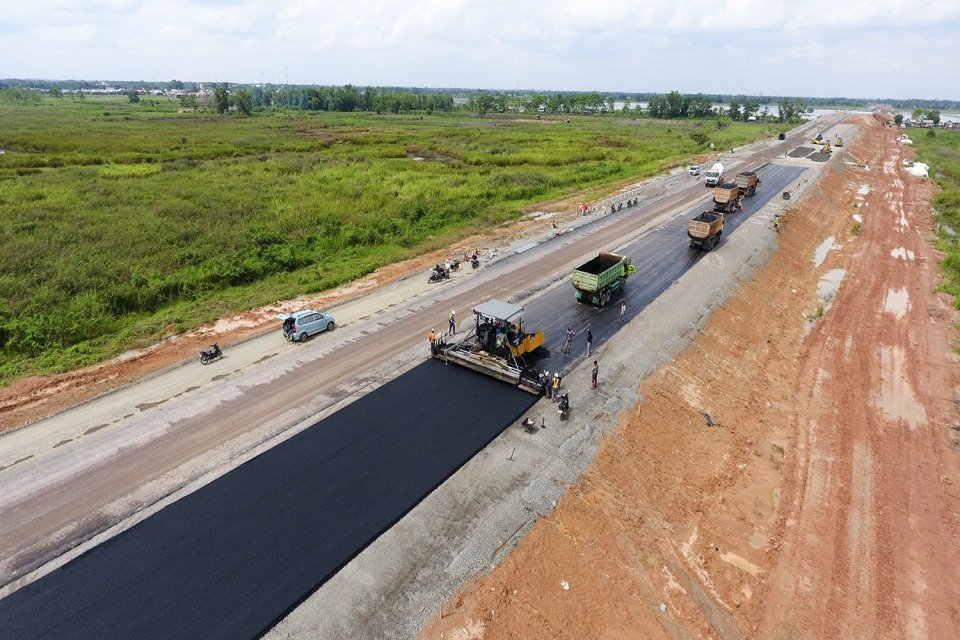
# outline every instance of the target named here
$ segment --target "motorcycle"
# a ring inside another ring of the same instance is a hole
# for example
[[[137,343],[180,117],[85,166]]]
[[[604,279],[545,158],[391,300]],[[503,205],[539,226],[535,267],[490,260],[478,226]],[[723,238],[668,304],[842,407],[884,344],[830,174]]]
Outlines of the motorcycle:
[[[791,197],[791,192],[785,190],[782,194],[782,199],[785,200],[790,200],[792,196]]]
[[[471,258],[470,260],[471,266],[473,269],[477,269],[480,265],[479,258],[475,253]]]
[[[439,282],[445,279],[449,279],[450,276],[448,271],[442,267],[438,266],[431,270],[428,282],[431,283]]]
[[[460,261],[459,259],[455,259],[450,262],[449,270],[452,271],[458,271],[459,269]]]
[[[569,402],[568,393],[562,393],[558,402],[558,412],[560,420],[565,420],[569,413],[570,409]]]
[[[223,357],[222,350],[216,342],[211,345],[211,349],[207,351],[201,351],[199,358],[201,364],[205,365],[215,360]]]

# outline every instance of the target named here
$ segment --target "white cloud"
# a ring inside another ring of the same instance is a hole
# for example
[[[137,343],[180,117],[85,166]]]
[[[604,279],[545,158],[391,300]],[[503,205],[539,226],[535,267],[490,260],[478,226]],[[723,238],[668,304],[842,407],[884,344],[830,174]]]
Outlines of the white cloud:
[[[957,83],[944,80],[943,69],[952,69],[960,53],[960,2],[940,0],[803,1],[733,0],[608,0],[602,3],[568,0],[534,2],[527,0],[298,0],[274,2],[266,0],[36,0],[25,3],[2,0],[5,5],[0,37],[0,77],[120,79],[155,78],[261,80],[303,82],[439,86],[645,91],[760,92],[770,94],[957,98]]]

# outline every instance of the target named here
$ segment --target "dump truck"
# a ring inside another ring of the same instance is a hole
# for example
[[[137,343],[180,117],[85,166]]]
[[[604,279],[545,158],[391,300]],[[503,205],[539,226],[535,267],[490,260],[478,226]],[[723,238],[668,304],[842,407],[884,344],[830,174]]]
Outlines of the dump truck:
[[[716,162],[705,174],[705,186],[710,187],[715,187],[723,183],[723,179],[724,168],[722,163]]]
[[[544,343],[544,332],[527,332],[519,315],[524,311],[522,306],[499,300],[493,299],[474,307],[475,325],[458,341],[448,341],[449,336],[440,335],[433,346],[433,356],[447,363],[453,363],[502,381],[534,394],[540,394],[539,370],[529,365],[538,358],[534,354]]]
[[[724,219],[723,213],[712,211],[703,211],[688,222],[688,228],[687,232],[690,239],[689,247],[709,251],[716,246],[719,241],[722,234]]]
[[[631,258],[621,255],[609,253],[601,253],[596,256],[574,270],[572,278],[572,282],[576,292],[575,296],[578,301],[604,307],[611,297],[614,291],[624,288],[626,279],[631,274],[635,272],[636,268]]]
[[[761,181],[755,172],[745,171],[736,175],[735,182],[740,189],[740,196],[751,197],[755,194],[757,188]]]
[[[729,213],[736,211],[741,193],[740,188],[736,182],[728,182],[714,188],[713,203],[713,209],[718,212]]]

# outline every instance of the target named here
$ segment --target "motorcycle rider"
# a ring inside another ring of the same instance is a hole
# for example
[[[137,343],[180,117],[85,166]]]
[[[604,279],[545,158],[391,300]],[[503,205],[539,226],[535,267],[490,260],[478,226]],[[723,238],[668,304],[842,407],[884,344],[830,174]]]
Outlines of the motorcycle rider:
[[[569,393],[565,392],[560,395],[558,405],[558,412],[561,419],[565,419],[565,418],[569,412],[569,401],[568,394]]]

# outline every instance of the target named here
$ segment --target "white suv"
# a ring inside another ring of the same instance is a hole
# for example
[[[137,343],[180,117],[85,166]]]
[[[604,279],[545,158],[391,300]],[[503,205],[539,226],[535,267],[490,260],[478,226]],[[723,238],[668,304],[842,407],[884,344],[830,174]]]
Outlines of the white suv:
[[[688,168],[689,175],[694,176],[698,176],[700,173],[700,167],[696,165],[693,165]]]
[[[334,318],[328,314],[311,310],[303,310],[290,314],[280,314],[276,317],[283,322],[282,332],[286,340],[303,342],[311,335],[326,330],[330,330],[335,326]]]

